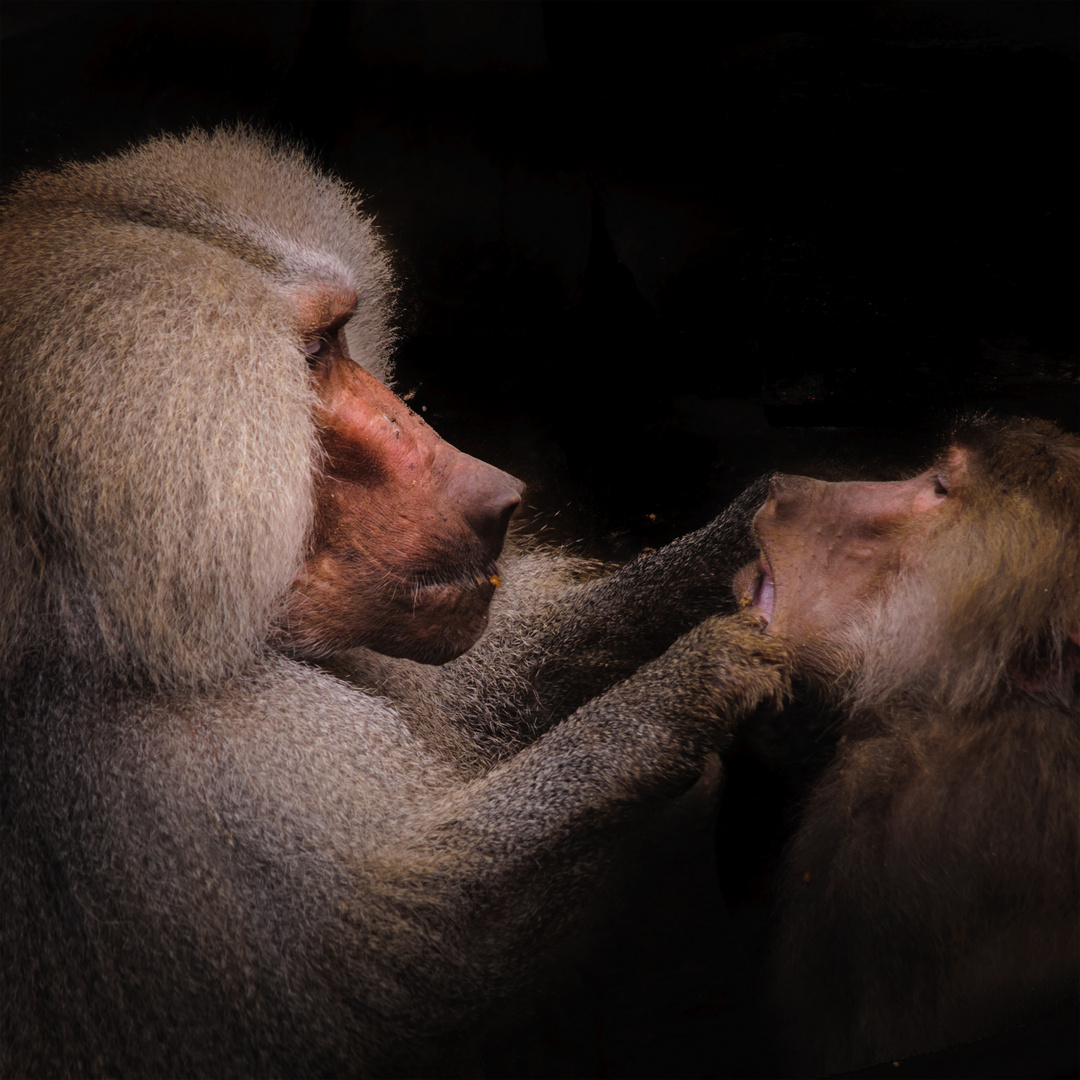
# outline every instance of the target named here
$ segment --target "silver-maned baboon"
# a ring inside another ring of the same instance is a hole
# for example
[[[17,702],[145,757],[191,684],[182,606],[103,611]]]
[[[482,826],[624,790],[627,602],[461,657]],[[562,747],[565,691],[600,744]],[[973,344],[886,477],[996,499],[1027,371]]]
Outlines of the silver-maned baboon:
[[[389,1074],[434,1068],[458,1035],[527,985],[536,957],[594,889],[605,840],[691,784],[738,717],[786,693],[786,649],[749,616],[716,617],[731,594],[724,575],[735,527],[731,516],[610,576],[582,581],[569,561],[533,552],[495,565],[520,485],[443,443],[372,374],[386,373],[388,276],[383,253],[351,193],[289,149],[237,130],[160,139],[106,160],[26,177],[7,198],[3,223],[0,397],[0,766],[3,971],[0,1068],[6,1075]]]
[[[896,483],[824,483],[800,477],[778,476],[756,521],[762,559],[739,574],[737,589],[795,648],[798,662],[846,712],[836,758],[815,785],[785,861],[772,993],[788,1036],[789,1065],[819,1075],[964,1042],[1022,1022],[1077,997],[1078,983],[1080,739],[1080,441],[1042,422],[982,422],[959,428],[948,452],[927,473]]]

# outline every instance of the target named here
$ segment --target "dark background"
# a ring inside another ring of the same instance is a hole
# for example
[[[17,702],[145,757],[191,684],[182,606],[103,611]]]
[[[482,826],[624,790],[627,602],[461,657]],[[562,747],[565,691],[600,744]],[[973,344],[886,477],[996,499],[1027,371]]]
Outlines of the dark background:
[[[364,192],[401,271],[399,388],[449,440],[518,474],[530,484],[525,525],[590,554],[622,558],[700,524],[755,476],[773,469],[888,476],[919,464],[956,413],[979,408],[1047,417],[1074,431],[1080,424],[1077,336],[1077,6],[1070,2],[627,3],[33,2],[3,3],[2,176],[113,150],[147,134],[243,120],[292,137]],[[738,748],[729,763],[719,865],[732,926],[688,946],[700,963],[647,971],[659,994],[637,1009],[644,954],[679,956],[703,923],[684,909],[688,893],[718,905],[715,883],[699,879],[702,836],[671,852],[664,831],[640,860],[661,892],[646,901],[678,922],[615,935],[599,961],[534,1009],[547,1027],[539,1048],[525,1039],[498,1049],[487,1070],[598,1075],[740,1074],[765,1068],[738,978],[702,989],[703,969],[753,964],[771,863],[813,764],[762,765],[762,745]],[[1075,1013],[1023,1042],[964,1051],[948,1060],[885,1069],[891,1075],[1055,1075],[1074,1069]]]
[[[1077,353],[1077,5],[1066,2],[975,3],[200,3],[7,3],[3,4],[3,178],[65,158],[106,153],[148,133],[243,119],[293,136],[363,191],[397,257],[403,288],[399,385],[448,438],[515,471],[528,482],[537,525],[596,554],[623,556],[696,525],[752,477],[772,468],[883,471],[919,463],[930,433],[965,407],[1038,414],[1075,429],[1080,419]]]

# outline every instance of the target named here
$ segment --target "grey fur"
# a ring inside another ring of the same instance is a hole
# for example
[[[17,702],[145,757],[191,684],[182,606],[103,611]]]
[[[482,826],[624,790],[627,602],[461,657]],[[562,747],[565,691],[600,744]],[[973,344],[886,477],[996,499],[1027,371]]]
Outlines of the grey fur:
[[[571,922],[601,878],[604,847],[655,806],[688,788],[739,717],[786,694],[786,649],[744,616],[720,618],[747,517],[739,511],[611,575],[584,581],[574,561],[539,551],[508,557],[488,634],[470,653],[438,669],[358,650],[321,668],[273,650],[273,625],[305,554],[312,521],[312,483],[320,458],[302,346],[290,321],[289,287],[309,280],[342,280],[361,295],[351,354],[384,376],[390,335],[387,262],[353,195],[286,148],[239,130],[157,140],[110,159],[28,177],[9,197],[4,220],[0,460],[0,786],[2,843],[0,1071],[7,1075],[202,1075],[387,1074],[437,1068],[456,1041],[532,978],[541,946]]]

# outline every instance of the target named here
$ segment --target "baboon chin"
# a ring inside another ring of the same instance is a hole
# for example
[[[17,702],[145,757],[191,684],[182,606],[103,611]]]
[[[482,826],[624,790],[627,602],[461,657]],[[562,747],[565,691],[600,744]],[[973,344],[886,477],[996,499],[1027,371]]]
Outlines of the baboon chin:
[[[960,428],[934,466],[911,479],[890,483],[830,483],[777,475],[754,523],[762,554],[735,578],[739,600],[791,644],[803,674],[847,714],[835,760],[815,786],[785,859],[770,979],[789,1069],[820,1075],[956,1044],[1018,1024],[1057,1003],[1076,1001],[1078,981],[1080,742],[1080,441],[1044,422],[979,422]]]
[[[544,957],[593,904],[611,847],[692,785],[740,719],[788,694],[789,649],[751,618],[731,614],[730,575],[747,536],[746,504],[671,546],[603,577],[557,552],[501,549],[522,485],[443,442],[390,391],[392,285],[388,259],[356,195],[288,145],[239,129],[156,139],[112,157],[26,176],[7,196],[0,247],[3,316],[0,331],[0,796],[3,986],[0,990],[0,1070],[9,1075],[434,1075],[535,986]]]

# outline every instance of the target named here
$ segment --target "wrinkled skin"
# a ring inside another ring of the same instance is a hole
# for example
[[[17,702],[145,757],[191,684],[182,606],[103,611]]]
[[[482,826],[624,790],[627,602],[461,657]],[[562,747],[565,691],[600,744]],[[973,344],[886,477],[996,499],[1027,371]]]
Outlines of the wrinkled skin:
[[[395,394],[349,358],[343,330],[357,303],[352,293],[329,290],[300,296],[301,312],[314,308],[315,319],[302,327],[302,338],[320,403],[317,414],[325,460],[316,485],[316,520],[312,550],[292,593],[283,641],[299,654],[318,656],[360,646],[419,661],[441,663],[465,652],[479,637],[487,624],[487,609],[498,583],[496,564],[511,515],[519,503],[524,485],[509,475],[448,445]]]

